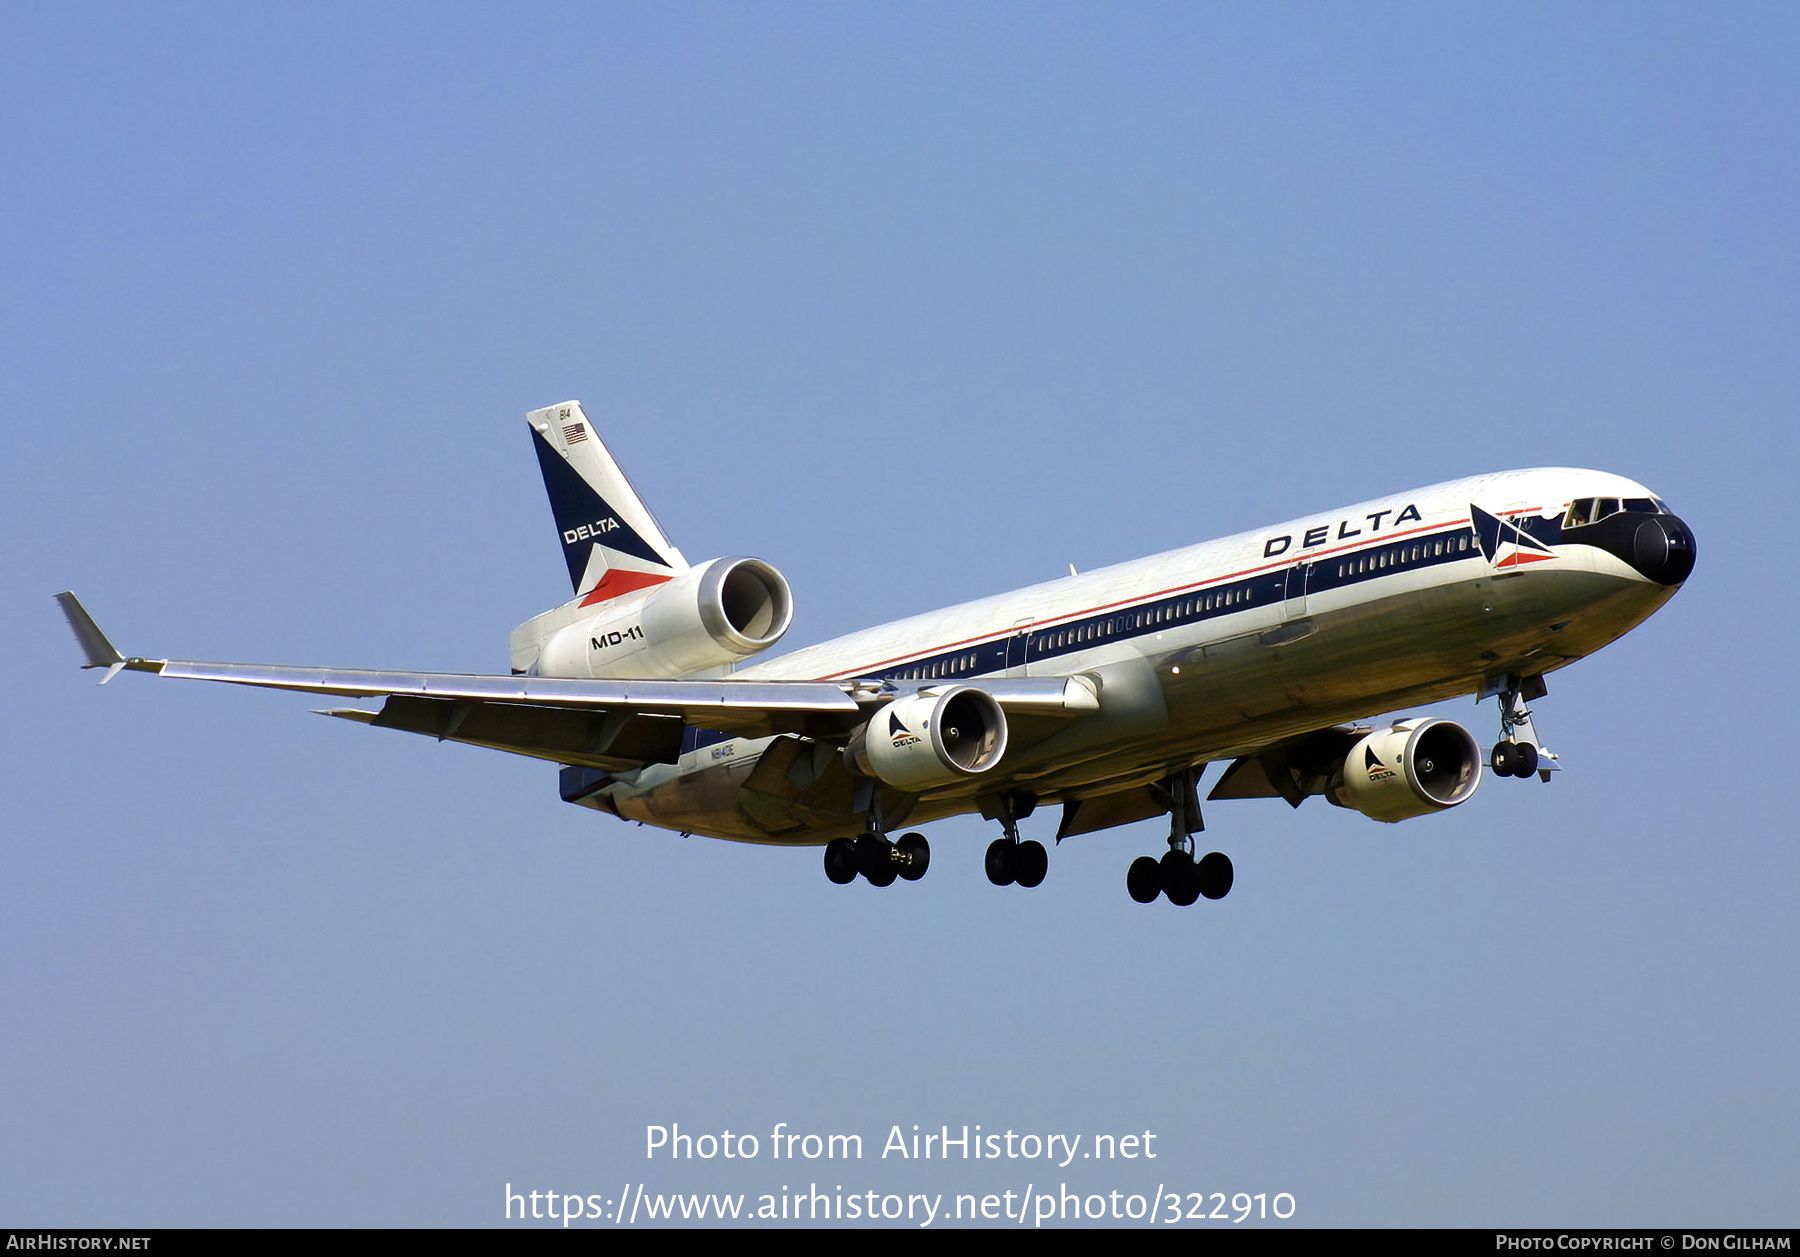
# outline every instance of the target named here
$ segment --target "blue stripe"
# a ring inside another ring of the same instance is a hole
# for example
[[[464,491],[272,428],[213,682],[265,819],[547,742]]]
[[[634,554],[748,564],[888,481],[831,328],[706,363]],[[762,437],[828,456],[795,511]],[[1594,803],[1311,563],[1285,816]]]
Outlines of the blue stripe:
[[[1018,650],[1015,637],[940,652],[856,678],[870,680],[951,680],[993,674],[1028,661],[1034,663],[1084,651],[1105,642],[1131,639],[1286,601],[1290,573],[1297,564],[1305,564],[1305,592],[1309,595],[1356,585],[1402,572],[1462,561],[1480,553],[1470,527],[1463,526],[1316,560],[1296,559],[1296,563],[1239,580],[1062,623],[1031,633],[1024,658],[1008,661],[1008,650]]]

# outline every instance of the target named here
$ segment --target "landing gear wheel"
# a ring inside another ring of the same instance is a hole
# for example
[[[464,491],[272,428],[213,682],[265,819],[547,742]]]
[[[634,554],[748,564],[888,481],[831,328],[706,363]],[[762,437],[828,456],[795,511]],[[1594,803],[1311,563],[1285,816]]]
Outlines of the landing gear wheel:
[[[1546,696],[1548,690],[1543,676],[1511,674],[1504,678],[1504,685],[1488,691],[1497,695],[1500,709],[1500,742],[1494,749],[1489,765],[1496,774],[1524,779],[1538,774],[1546,783],[1560,766],[1556,754],[1545,747],[1534,725],[1531,710],[1524,704]],[[1510,757],[1502,752],[1510,750]]]
[[[1200,894],[1210,900],[1222,899],[1229,893],[1234,881],[1234,869],[1228,857],[1222,853],[1212,852],[1201,858],[1196,868],[1196,882]]]
[[[1162,890],[1161,868],[1156,858],[1145,855],[1134,860],[1128,869],[1127,888],[1131,898],[1142,905],[1154,902]]]
[[[1490,766],[1497,775],[1504,777],[1514,776],[1520,760],[1517,745],[1509,741],[1502,741],[1495,744],[1490,755]]]
[[[916,833],[907,833],[895,842],[895,847],[903,858],[899,863],[898,875],[908,881],[916,881],[924,876],[929,866],[930,852],[928,843],[924,836]]]
[[[1041,843],[1031,840],[1018,844],[1013,856],[1012,863],[1017,884],[1026,888],[1033,888],[1041,884],[1046,875],[1048,860],[1047,853]]]
[[[896,880],[896,872],[889,853],[889,844],[880,835],[870,832],[859,836],[855,841],[859,870],[870,883],[878,887],[889,887]]]
[[[1163,892],[1171,902],[1179,906],[1189,906],[1199,898],[1199,885],[1191,855],[1187,851],[1171,848],[1162,858],[1159,866]]]
[[[831,840],[826,846],[824,852],[824,868],[828,880],[837,885],[847,884],[854,880],[859,870],[855,844],[851,839],[841,837]]]
[[[1016,879],[1015,848],[1017,844],[1007,838],[1000,838],[993,841],[987,849],[985,860],[985,867],[988,879],[996,886],[1011,885]]]
[[[1538,767],[1539,755],[1536,746],[1530,743],[1514,743],[1519,761],[1513,774],[1522,780],[1534,775]]]
[[[1165,887],[1164,893],[1172,904],[1183,907],[1191,906],[1199,897],[1199,882],[1191,875],[1184,878],[1177,884]]]

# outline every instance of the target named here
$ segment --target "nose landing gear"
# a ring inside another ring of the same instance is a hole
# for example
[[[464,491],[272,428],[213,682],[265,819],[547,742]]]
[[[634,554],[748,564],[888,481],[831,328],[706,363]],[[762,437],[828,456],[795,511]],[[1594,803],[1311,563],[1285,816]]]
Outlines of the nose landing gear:
[[[1525,703],[1547,695],[1547,685],[1541,675],[1525,676],[1511,674],[1490,680],[1478,698],[1499,697],[1501,738],[1491,750],[1489,766],[1497,776],[1525,779],[1535,774],[1548,783],[1551,772],[1559,770],[1558,757],[1541,743]]]

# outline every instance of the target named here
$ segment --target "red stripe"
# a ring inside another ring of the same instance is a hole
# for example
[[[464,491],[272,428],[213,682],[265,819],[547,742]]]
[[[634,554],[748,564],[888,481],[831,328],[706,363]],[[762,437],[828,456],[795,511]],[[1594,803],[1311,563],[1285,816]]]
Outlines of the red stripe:
[[[1555,555],[1548,553],[1533,553],[1521,550],[1494,565],[1500,568],[1553,559]]]
[[[1149,594],[1139,594],[1081,611],[1060,613],[1048,619],[1002,631],[989,631],[976,636],[896,657],[873,664],[828,675],[822,680],[834,680],[865,675],[894,664],[925,658],[970,644],[984,644],[1029,631],[1050,628],[1121,607],[1134,606],[1182,593],[1201,592],[1250,576],[1277,569],[1290,567],[1298,561],[1312,562],[1345,552],[1362,549],[1378,549],[1399,540],[1420,534],[1467,526],[1471,521],[1452,521],[1421,525],[1410,530],[1382,535],[1378,544],[1373,545],[1368,541],[1351,542],[1324,550],[1303,551],[1299,555],[1220,576],[1207,577],[1197,582],[1176,586]],[[1531,508],[1524,508],[1515,513],[1523,514]]]
[[[672,576],[618,569],[609,569],[597,585],[583,597],[580,606],[591,606],[642,589],[668,582]]]

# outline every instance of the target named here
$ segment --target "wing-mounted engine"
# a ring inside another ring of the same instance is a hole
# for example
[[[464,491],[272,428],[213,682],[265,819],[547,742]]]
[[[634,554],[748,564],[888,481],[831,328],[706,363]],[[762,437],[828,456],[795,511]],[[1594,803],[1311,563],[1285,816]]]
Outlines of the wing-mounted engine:
[[[1369,733],[1352,746],[1325,791],[1328,800],[1382,822],[1395,822],[1462,804],[1473,794],[1480,781],[1482,756],[1472,736],[1458,724],[1443,720],[1399,721],[1387,728]]]
[[[675,678],[734,663],[767,649],[783,637],[792,620],[792,599],[787,580],[771,565],[757,558],[718,558],[642,591],[610,599],[595,613],[568,622],[567,616],[580,613],[579,602],[546,614],[515,633],[515,668],[524,637],[538,624],[548,631],[529,670],[536,675],[585,678]]]
[[[881,707],[851,739],[844,754],[857,771],[896,789],[916,793],[946,785],[990,770],[1003,758],[1007,743],[1006,717],[998,701],[983,689],[961,686],[922,691],[901,697]]]
[[[1323,795],[1333,804],[1355,810],[1378,821],[1393,822],[1459,805],[1473,794],[1480,781],[1482,756],[1471,734],[1459,725],[1446,720],[1402,720],[1380,730],[1343,726],[1322,730],[1233,762],[1208,797],[1212,799],[1283,797],[1295,808],[1311,795]]]

